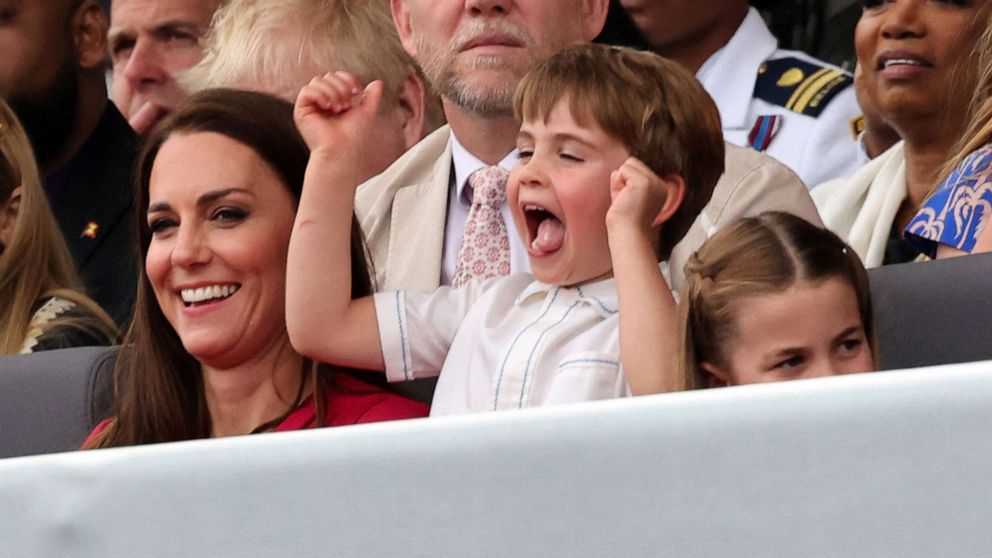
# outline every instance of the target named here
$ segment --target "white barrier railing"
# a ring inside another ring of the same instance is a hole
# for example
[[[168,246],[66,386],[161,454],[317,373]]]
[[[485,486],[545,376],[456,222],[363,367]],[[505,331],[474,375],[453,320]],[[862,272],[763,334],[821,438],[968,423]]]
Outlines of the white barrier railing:
[[[0,460],[0,556],[333,556],[337,557],[596,556],[972,556],[992,551],[992,483],[988,480],[992,456],[992,362],[660,396],[491,415],[422,420],[292,433]]]

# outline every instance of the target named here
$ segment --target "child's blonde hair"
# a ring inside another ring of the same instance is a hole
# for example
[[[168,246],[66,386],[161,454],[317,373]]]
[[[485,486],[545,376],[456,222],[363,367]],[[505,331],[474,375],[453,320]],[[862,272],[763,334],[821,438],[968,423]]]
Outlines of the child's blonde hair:
[[[673,246],[680,241],[710,199],[714,188],[724,169],[724,143],[718,110],[713,101],[693,75],[679,64],[651,53],[628,48],[595,44],[584,44],[567,48],[531,69],[518,86],[514,101],[515,116],[521,120],[548,119],[557,102],[565,100],[575,121],[584,127],[594,123],[624,144],[631,154],[641,160],[658,176],[679,175],[686,182],[686,192],[682,205],[674,216],[662,226],[660,259],[667,258]]]
[[[704,361],[725,369],[729,367],[724,349],[737,335],[734,303],[746,297],[780,293],[800,281],[819,283],[830,278],[840,278],[854,290],[861,320],[873,357],[877,360],[874,324],[867,274],[857,254],[832,232],[815,226],[796,216],[781,212],[767,212],[755,217],[743,218],[720,230],[691,257],[685,268],[685,278],[679,303],[681,344],[677,368],[677,379],[683,383],[682,389],[707,388],[707,377],[699,364]]]
[[[75,265],[46,199],[32,149],[24,130],[8,104],[0,98],[0,202],[8,202],[17,187],[21,188],[20,209],[10,242],[0,253],[0,356],[18,353],[26,337],[34,308],[42,300],[56,296],[71,301],[97,317],[93,319],[63,318],[50,321],[45,326],[46,331],[57,326],[76,327],[110,339],[117,337],[116,326],[98,305],[82,294],[83,288],[75,269]]]

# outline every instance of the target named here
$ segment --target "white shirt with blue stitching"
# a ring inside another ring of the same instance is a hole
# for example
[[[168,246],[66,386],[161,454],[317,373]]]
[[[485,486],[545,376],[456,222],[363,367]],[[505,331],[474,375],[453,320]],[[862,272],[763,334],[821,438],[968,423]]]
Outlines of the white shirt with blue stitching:
[[[514,409],[630,396],[620,363],[618,305],[614,278],[610,278],[576,287],[564,287],[542,284],[527,273],[469,283],[461,288],[442,287],[432,292],[401,291],[377,293],[374,299],[387,378],[393,382],[440,375],[434,395],[430,416]]]

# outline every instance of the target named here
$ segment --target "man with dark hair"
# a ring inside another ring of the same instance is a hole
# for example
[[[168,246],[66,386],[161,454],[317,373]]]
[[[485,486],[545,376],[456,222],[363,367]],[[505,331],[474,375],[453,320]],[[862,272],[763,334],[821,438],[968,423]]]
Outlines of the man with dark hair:
[[[22,122],[32,142],[52,209],[82,276],[88,293],[121,324],[129,319],[135,291],[136,261],[133,255],[131,173],[138,140],[126,121],[108,100],[103,62],[106,52],[107,16],[99,0],[47,0],[15,3],[2,9],[0,22],[0,95],[10,104]]]

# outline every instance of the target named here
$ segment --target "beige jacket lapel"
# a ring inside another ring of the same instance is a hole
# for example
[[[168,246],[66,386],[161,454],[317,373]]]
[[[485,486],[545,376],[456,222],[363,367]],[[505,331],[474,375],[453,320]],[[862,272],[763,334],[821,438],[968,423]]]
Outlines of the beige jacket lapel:
[[[421,141],[381,174],[360,186],[356,194],[356,212],[365,234],[374,265],[377,283],[380,290],[410,289],[423,290],[436,288],[440,283],[442,255],[452,161],[449,127],[444,126]]]
[[[775,210],[789,212],[819,226],[821,222],[807,189],[798,176],[785,166],[766,154],[726,143],[725,171],[716,185],[710,200],[681,241],[673,249],[669,260],[673,290],[679,290],[684,280],[684,267],[686,262],[715,231],[742,217],[758,215],[762,212]]]

